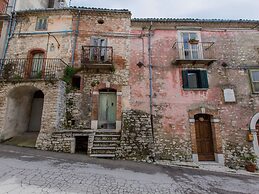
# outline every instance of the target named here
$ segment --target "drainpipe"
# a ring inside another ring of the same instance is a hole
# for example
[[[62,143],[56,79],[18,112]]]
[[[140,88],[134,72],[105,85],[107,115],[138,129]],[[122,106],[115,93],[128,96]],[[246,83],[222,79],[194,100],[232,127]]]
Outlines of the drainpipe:
[[[152,60],[151,56],[152,58],[151,42],[152,30],[151,32],[152,24],[152,20],[151,22],[148,33],[148,53],[149,69],[149,80],[150,96],[149,94],[150,100],[150,113],[151,127],[152,133],[153,143],[155,142],[154,135],[153,117],[153,99],[152,101],[153,95],[153,88],[152,83],[153,85],[152,81],[153,83],[152,76]]]
[[[3,55],[3,59],[5,59],[7,53],[9,42],[12,37],[13,34],[11,33],[15,30],[15,26],[14,25],[12,30],[12,24],[16,14],[15,12],[16,0],[14,0],[12,5],[11,8],[11,13],[10,13],[11,15],[8,23],[7,34],[7,39],[5,41],[4,51]]]
[[[73,67],[74,66],[75,60],[75,52],[76,48],[77,40],[79,33],[79,27],[81,12],[82,11],[78,10],[78,14],[76,27],[75,36],[74,42],[72,50],[72,57],[71,62]]]

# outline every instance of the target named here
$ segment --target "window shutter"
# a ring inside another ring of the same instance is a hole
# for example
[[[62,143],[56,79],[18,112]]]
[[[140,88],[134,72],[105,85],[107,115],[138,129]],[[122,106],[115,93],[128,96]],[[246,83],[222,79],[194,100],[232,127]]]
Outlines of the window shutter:
[[[200,73],[200,78],[201,88],[209,88],[208,83],[207,71],[205,70],[201,70]]]
[[[183,88],[189,88],[188,83],[188,70],[182,70],[182,76],[183,84]]]

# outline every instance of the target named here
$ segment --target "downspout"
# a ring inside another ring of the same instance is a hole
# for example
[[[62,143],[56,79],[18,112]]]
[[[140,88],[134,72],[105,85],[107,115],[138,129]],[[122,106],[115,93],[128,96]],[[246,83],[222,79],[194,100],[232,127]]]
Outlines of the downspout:
[[[72,57],[71,62],[73,67],[74,66],[75,60],[75,52],[76,48],[77,40],[79,33],[79,28],[80,20],[81,12],[82,11],[78,10],[78,14],[76,27],[75,36],[74,42],[72,50]]]
[[[13,26],[13,30],[12,28],[12,24],[14,19],[14,13],[16,17],[15,7],[16,5],[16,0],[14,0],[13,3],[11,10],[11,15],[8,23],[7,34],[7,39],[5,41],[4,51],[3,55],[3,59],[5,59],[7,53],[9,42],[12,37],[12,30],[14,31],[15,30],[15,26]]]
[[[152,57],[151,42],[151,38],[152,34],[151,30],[152,26],[152,20],[151,22],[148,33],[148,53],[149,69],[149,84],[150,92],[149,90],[150,94],[149,96],[150,98],[150,113],[151,127],[152,133],[153,145],[155,141],[154,134],[153,117],[153,99],[152,101],[153,95],[153,85],[152,81],[153,83],[152,76]]]

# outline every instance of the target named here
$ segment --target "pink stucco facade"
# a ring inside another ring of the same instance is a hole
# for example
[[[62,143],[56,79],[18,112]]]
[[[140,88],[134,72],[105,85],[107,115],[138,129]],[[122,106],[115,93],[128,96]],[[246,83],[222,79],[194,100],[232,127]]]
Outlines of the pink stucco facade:
[[[211,115],[211,122],[213,133],[213,139],[215,158],[216,161],[229,163],[235,150],[231,147],[243,147],[252,148],[252,143],[246,141],[246,136],[249,129],[249,123],[254,114],[259,110],[258,95],[252,93],[249,71],[258,65],[258,52],[255,47],[259,45],[258,36],[259,32],[251,28],[252,24],[222,23],[217,23],[213,25],[209,22],[200,22],[202,23],[188,22],[183,23],[177,22],[165,22],[153,21],[151,31],[151,43],[153,72],[152,76],[153,102],[154,127],[157,150],[157,155],[162,158],[181,160],[183,158],[190,160],[194,160],[197,153],[195,134],[194,117],[190,113],[194,111],[197,114],[207,114]],[[132,21],[132,33],[143,35],[131,40],[131,64],[130,75],[131,97],[131,108],[143,111],[149,113],[149,80],[148,57],[148,39],[147,35],[148,31],[143,29],[148,29],[150,22]],[[200,42],[214,42],[211,47],[212,57],[215,61],[209,65],[202,63],[190,61],[185,64],[180,63],[176,65],[175,61],[179,51],[177,47],[171,48],[182,39],[179,34],[183,32],[192,32],[197,33],[200,37]],[[201,69],[207,71],[209,88],[205,89],[183,89],[183,83],[182,70],[197,70]],[[224,97],[223,90],[229,88],[233,89],[235,94],[236,102],[225,102]],[[140,62],[144,63],[146,67],[139,68],[136,64]],[[180,25],[185,27],[177,29]],[[223,64],[227,64],[226,68]]]

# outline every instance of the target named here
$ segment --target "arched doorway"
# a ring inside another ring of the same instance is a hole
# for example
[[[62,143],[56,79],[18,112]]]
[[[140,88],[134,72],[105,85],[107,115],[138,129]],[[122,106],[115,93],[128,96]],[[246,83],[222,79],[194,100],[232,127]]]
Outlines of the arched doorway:
[[[259,113],[256,113],[252,118],[250,122],[250,127],[249,125],[250,130],[253,135],[253,145],[255,153],[259,158]],[[258,162],[259,164],[259,161]]]
[[[198,159],[200,161],[215,161],[214,149],[213,136],[211,122],[211,116],[207,114],[197,114],[194,116],[195,122],[195,128],[196,140]]]
[[[28,55],[28,62],[29,60],[27,71],[27,77],[29,78],[33,78],[38,79],[42,78],[44,71],[43,73],[44,68],[45,52],[43,49],[34,49],[30,51]]]
[[[7,107],[3,132],[2,136],[4,137],[4,140],[11,139],[8,141],[18,142],[17,145],[22,144],[26,141],[26,144],[30,144],[29,147],[34,147],[35,145],[38,134],[41,128],[41,120],[44,101],[44,95],[42,91],[35,87],[31,86],[21,86],[11,90],[8,95],[7,103]]]
[[[99,99],[98,124],[98,128],[101,129],[116,129],[116,117],[117,103],[117,99],[116,90],[110,89],[104,89],[99,91]]]

